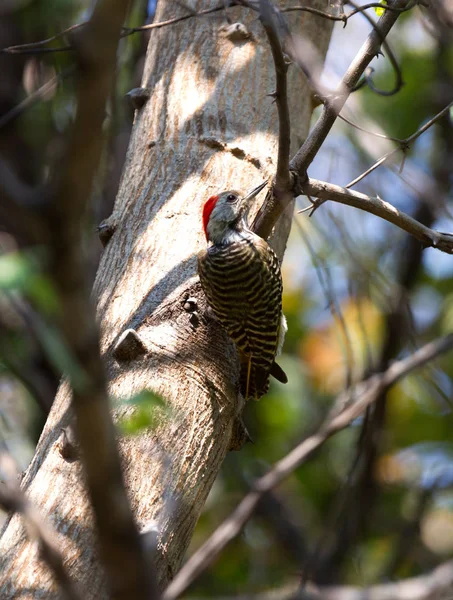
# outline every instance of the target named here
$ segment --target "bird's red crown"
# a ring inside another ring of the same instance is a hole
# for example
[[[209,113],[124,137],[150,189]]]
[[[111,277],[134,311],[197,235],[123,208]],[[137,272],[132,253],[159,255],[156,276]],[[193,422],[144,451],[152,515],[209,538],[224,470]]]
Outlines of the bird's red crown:
[[[208,238],[207,228],[211,214],[220,196],[216,195],[210,197],[206,202],[203,207],[203,212],[202,216],[203,222],[203,228],[207,240]]]

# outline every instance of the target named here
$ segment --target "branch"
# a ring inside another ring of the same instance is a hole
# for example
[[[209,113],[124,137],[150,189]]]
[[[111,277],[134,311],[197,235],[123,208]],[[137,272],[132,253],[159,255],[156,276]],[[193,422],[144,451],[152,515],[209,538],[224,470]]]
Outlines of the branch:
[[[287,70],[288,66],[284,58],[277,26],[274,21],[273,13],[276,9],[270,5],[270,0],[260,0],[260,19],[267,36],[271,49],[275,67],[276,79],[276,88],[274,96],[277,104],[279,123],[278,154],[276,174],[274,187],[277,197],[279,192],[284,193],[289,191],[291,186],[291,179],[289,169],[290,135],[290,119],[287,92]]]
[[[307,178],[307,170],[320,149],[348,98],[359,82],[362,75],[372,60],[379,52],[380,48],[389,32],[403,9],[407,9],[408,0],[396,0],[394,8],[402,10],[392,11],[386,11],[368,37],[349,67],[337,89],[332,94],[326,94],[319,86],[316,78],[311,69],[307,69],[307,45],[304,40],[293,39],[289,36],[285,43],[292,59],[304,72],[308,77],[316,92],[323,100],[324,105],[322,113],[316,124],[301,147],[290,162],[290,170],[296,174],[303,183]],[[257,216],[253,225],[253,229],[257,234],[266,239],[270,234],[276,222],[293,197],[288,194],[284,202],[269,201],[265,203]],[[309,56],[312,64],[314,58]]]
[[[50,43],[66,35],[86,26],[89,22],[83,22],[71,26],[52,37],[36,42],[6,47],[0,49],[0,53],[17,54],[24,54],[47,53],[71,51],[74,50],[74,46],[69,44],[62,47],[54,48],[45,47]],[[214,7],[197,12],[187,14],[164,21],[149,24],[137,27],[121,27],[121,39],[135,33],[148,31],[152,29],[160,28],[178,23],[198,16],[202,16],[221,11],[225,9],[225,3],[224,2]],[[234,0],[228,5],[233,6],[238,5]]]
[[[260,0],[259,4],[260,10],[260,18],[271,48],[276,74],[276,90],[272,95],[275,99],[277,105],[279,125],[278,148],[278,153],[276,173],[271,190],[267,194],[266,199],[256,215],[252,229],[259,235],[265,239],[270,236],[271,230],[266,230],[261,227],[261,221],[262,213],[268,211],[272,205],[287,206],[294,197],[292,178],[289,168],[290,136],[290,119],[287,92],[287,64],[283,53],[280,33],[281,31],[286,39],[290,36],[286,23],[279,10],[268,0]]]
[[[453,561],[447,561],[436,568],[428,574],[405,579],[401,581],[375,585],[364,588],[349,586],[324,586],[316,587],[311,585],[306,589],[297,589],[297,582],[292,583],[277,590],[272,590],[260,593],[226,597],[218,597],[217,600],[438,600],[442,598],[450,598],[451,591],[453,584]],[[206,600],[206,598],[192,596],[190,600]]]
[[[374,69],[370,68],[371,74],[364,73],[365,82],[372,91],[382,96],[391,96],[396,94],[400,90],[404,83],[401,71],[395,56],[390,46],[386,40],[382,40],[382,47],[386,53],[386,55],[394,70],[396,80],[393,89],[387,91],[378,89],[373,83],[371,75]],[[365,12],[363,6],[359,6],[352,0],[348,0],[348,3],[352,5],[354,9],[350,15],[351,16],[357,12],[361,12],[362,16],[370,23],[374,31],[377,27],[377,23],[372,17]],[[411,9],[416,4],[409,2],[406,7],[400,9],[400,12],[404,12]],[[361,87],[360,80],[355,89]]]
[[[126,493],[110,410],[104,369],[99,350],[99,337],[86,278],[86,262],[83,253],[83,224],[91,196],[92,181],[99,163],[102,145],[102,131],[106,104],[114,79],[117,47],[121,29],[129,4],[129,0],[98,0],[91,19],[73,38],[78,61],[77,112],[69,146],[54,179],[49,187],[49,200],[44,213],[49,229],[50,265],[49,270],[61,301],[58,322],[72,360],[73,370],[68,375],[72,391],[72,406],[76,419],[76,431],[80,447],[86,482],[96,521],[101,561],[105,569],[112,596],[118,599],[135,598],[151,598],[156,592]]]
[[[17,512],[23,517],[29,537],[37,542],[40,556],[52,572],[64,595],[67,600],[80,600],[80,595],[65,569],[62,557],[55,538],[55,533],[48,524],[41,517],[25,496],[16,482],[18,477],[17,470],[11,458],[7,455],[2,455],[2,467],[11,472],[11,482],[7,484],[3,482],[0,483],[0,508],[7,512]]]
[[[379,51],[383,42],[401,13],[392,11],[385,11],[384,15],[380,18],[377,26],[370,33],[367,39],[347,70],[333,98],[325,103],[322,114],[305,142],[291,161],[291,169],[299,173],[303,179],[306,175],[306,171],[314,159],[336,120],[339,113],[346,102],[352,90],[358,83],[362,74]],[[395,0],[394,8],[406,8],[407,0]]]
[[[408,149],[411,143],[425,132],[448,112],[453,105],[453,102],[451,102],[414,133],[407,138],[402,140],[393,138],[395,139],[392,140],[398,142],[399,146],[390,151],[377,160],[374,164],[363,173],[345,186],[347,188],[353,187],[355,185],[388,160],[392,156],[400,150],[404,152]]]
[[[337,399],[332,410],[317,432],[304,440],[286,456],[282,459],[265,475],[257,480],[250,491],[233,512],[190,559],[186,563],[166,590],[163,596],[163,600],[173,600],[181,595],[200,573],[204,571],[214,560],[232,539],[237,536],[253,513],[262,495],[274,488],[297,468],[307,461],[311,454],[333,435],[350,425],[381,393],[410,372],[453,348],[453,333],[426,345],[407,358],[393,364],[384,373],[371,377],[354,388],[343,393]],[[347,404],[351,398],[355,399],[352,404]]]
[[[64,52],[74,50],[74,46],[69,44],[61,47],[53,48],[45,47],[49,44],[72,32],[85,26],[88,22],[82,22],[71,26],[55,35],[40,41],[0,48],[0,53],[11,54],[30,54]],[[372,3],[356,8],[347,14],[341,14],[337,16],[308,6],[289,7],[281,10],[281,12],[292,12],[294,11],[311,13],[332,21],[341,21],[346,25],[349,18],[369,8],[382,8],[386,10],[400,13],[411,9],[418,2],[413,2],[405,8],[397,8],[381,3]],[[137,33],[143,32],[172,25],[195,17],[204,16],[225,10],[225,2],[220,3],[222,4],[198,12],[194,12],[159,22],[152,23],[136,27],[122,27],[121,38]],[[236,6],[246,6],[257,11],[257,7],[245,2],[232,0],[227,5],[231,7]]]
[[[68,46],[57,48],[45,48],[45,46],[69,33],[73,32],[80,28],[86,26],[88,22],[83,22],[71,26],[51,37],[35,42],[11,46],[0,49],[0,53],[8,53],[15,54],[32,52],[36,51],[38,52],[42,49],[53,52],[72,50],[73,46]]]
[[[319,592],[312,591],[304,596],[302,592],[291,597],[294,600],[300,599],[313,600],[411,600],[437,600],[441,597],[442,593],[446,594],[444,598],[450,597],[453,580],[453,561],[448,561],[434,569],[431,573],[396,582],[380,584],[366,588],[362,588],[351,586],[328,586],[320,588]]]
[[[330,20],[338,22],[341,21],[346,26],[348,20],[353,16],[359,13],[364,13],[367,9],[374,8],[381,8],[385,10],[402,13],[412,9],[419,2],[415,1],[403,8],[396,8],[387,4],[376,2],[369,3],[365,5],[357,6],[351,2],[346,2],[356,7],[352,11],[347,14],[343,13],[335,15],[311,7],[303,6],[288,7],[281,9],[281,12],[293,12],[297,11],[308,12]]]
[[[453,234],[443,233],[431,229],[377,196],[373,197],[332,184],[309,178],[303,187],[304,191],[308,196],[317,198],[321,201],[312,205],[314,210],[327,200],[333,201],[357,208],[380,217],[404,230],[420,241],[427,247],[432,247],[449,254],[453,254]]]

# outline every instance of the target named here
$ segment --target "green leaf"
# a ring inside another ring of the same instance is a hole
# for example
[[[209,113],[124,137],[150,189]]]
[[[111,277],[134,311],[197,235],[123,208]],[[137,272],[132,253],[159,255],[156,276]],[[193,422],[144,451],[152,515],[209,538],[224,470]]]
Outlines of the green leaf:
[[[383,7],[375,7],[375,9],[374,9],[377,16],[381,17],[384,13],[385,12],[385,8]],[[381,3],[383,4],[387,4],[387,0],[382,0]]]
[[[142,390],[141,392],[122,402],[129,405],[135,405],[134,411],[120,419],[118,425],[121,431],[125,435],[135,435],[146,429],[153,429],[159,425],[168,413],[168,408],[162,397],[150,390]]]
[[[161,396],[151,390],[144,389],[139,392],[133,396],[123,401],[123,403],[131,405],[138,405],[140,404],[155,407],[165,408],[166,404]]]
[[[13,252],[0,256],[0,290],[23,290],[29,283],[30,278],[35,274],[35,269],[28,257],[18,252]]]
[[[58,312],[60,308],[60,304],[57,292],[51,280],[46,276],[41,273],[39,251],[34,252],[11,252],[0,256],[0,290],[7,291],[17,291],[22,293],[35,303],[37,309],[46,314],[52,315]]]

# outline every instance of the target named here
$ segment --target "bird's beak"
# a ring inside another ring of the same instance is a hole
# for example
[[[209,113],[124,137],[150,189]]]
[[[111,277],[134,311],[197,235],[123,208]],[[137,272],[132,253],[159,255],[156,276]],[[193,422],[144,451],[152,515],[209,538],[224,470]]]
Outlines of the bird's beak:
[[[265,180],[265,181],[255,188],[253,189],[244,196],[241,201],[241,204],[246,204],[252,199],[257,196],[260,191],[267,185],[268,181],[269,180]]]

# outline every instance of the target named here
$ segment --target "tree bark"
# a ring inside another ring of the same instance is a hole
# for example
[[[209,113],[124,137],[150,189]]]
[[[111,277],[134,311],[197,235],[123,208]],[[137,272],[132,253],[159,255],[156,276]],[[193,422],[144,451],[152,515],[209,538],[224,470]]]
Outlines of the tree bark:
[[[154,553],[159,586],[164,587],[179,567],[206,498],[228,450],[242,445],[242,430],[238,420],[242,407],[237,395],[238,363],[235,349],[208,311],[196,275],[196,254],[204,245],[200,214],[205,199],[222,188],[248,189],[274,173],[277,151],[277,111],[269,97],[276,79],[270,51],[256,14],[243,8],[226,9],[232,23],[242,22],[251,34],[245,39],[232,35],[223,11],[214,17],[199,17],[151,32],[142,85],[152,93],[146,105],[137,111],[119,194],[105,229],[113,233],[102,256],[93,293],[101,326],[101,347],[117,419],[135,409],[121,401],[145,388],[158,392],[170,407],[170,415],[162,419],[155,429],[120,439],[124,472],[134,513],[141,529],[157,529],[157,547]],[[80,464],[62,457],[63,430],[70,422],[70,390],[62,383],[30,467],[24,475],[23,486],[30,500],[48,517],[56,528],[67,568],[79,584],[86,599],[107,597],[102,570],[97,558],[91,511],[86,498]],[[25,535],[19,516],[12,516],[1,538],[2,598],[58,598],[56,586]],[[312,110],[311,96],[303,75],[293,67],[289,71],[293,151],[307,132]],[[326,52],[332,23],[313,15],[290,13],[291,30],[311,39],[323,56]],[[155,21],[167,19],[185,11],[176,3],[160,0]],[[127,329],[134,329],[142,343],[118,346],[118,340]],[[283,249],[289,226],[284,227],[277,239]],[[196,313],[186,311],[188,298],[196,299]],[[207,8],[211,3],[196,1],[195,9]],[[325,3],[320,0],[311,4],[325,10]]]

